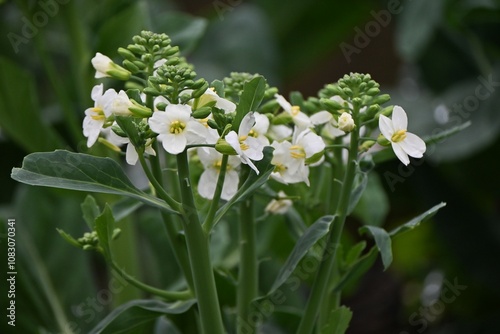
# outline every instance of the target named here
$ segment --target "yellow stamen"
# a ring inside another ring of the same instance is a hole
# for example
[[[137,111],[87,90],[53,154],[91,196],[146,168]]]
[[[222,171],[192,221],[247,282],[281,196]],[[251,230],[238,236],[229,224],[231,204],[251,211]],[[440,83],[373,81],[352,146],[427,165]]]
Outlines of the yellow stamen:
[[[290,152],[290,156],[295,159],[304,159],[306,156],[305,152],[302,146],[296,145],[294,145],[289,148]]]
[[[407,136],[406,133],[408,131],[404,130],[399,130],[393,134],[391,138],[391,141],[396,143],[399,142],[403,141]]]
[[[96,107],[92,108],[92,110],[95,114],[96,115],[91,115],[91,118],[95,120],[104,121],[106,118],[104,114],[104,112],[102,108],[98,107]]]
[[[240,142],[240,146],[241,150],[245,151],[246,150],[249,148],[249,147],[250,146],[243,142]]]
[[[169,131],[173,134],[179,134],[183,132],[186,126],[186,124],[180,121],[176,120],[176,121],[171,122]]]
[[[281,164],[277,164],[276,166],[275,164],[274,172],[277,172],[281,174],[287,170],[287,167],[285,165]]]
[[[252,129],[252,131],[251,129],[248,135],[249,136],[256,138],[258,137],[258,133]]]
[[[291,108],[291,112],[292,116],[297,116],[300,112],[300,107],[298,106],[292,106]]]

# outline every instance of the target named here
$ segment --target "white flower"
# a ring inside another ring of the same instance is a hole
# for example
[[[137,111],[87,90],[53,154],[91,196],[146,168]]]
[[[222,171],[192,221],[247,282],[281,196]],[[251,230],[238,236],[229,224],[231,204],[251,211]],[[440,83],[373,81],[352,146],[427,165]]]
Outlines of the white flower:
[[[95,78],[113,77],[122,80],[126,80],[130,77],[131,73],[127,70],[120,66],[116,64],[108,57],[98,52],[91,60],[92,65],[96,71]]]
[[[215,107],[224,110],[225,113],[230,113],[235,111],[236,109],[236,105],[232,102],[226,99],[222,98],[215,92],[213,88],[208,88],[205,92],[200,98],[199,103],[200,103],[199,107],[201,107],[208,103],[212,101],[216,101]]]
[[[289,127],[285,125],[273,125],[271,124],[268,130],[267,134],[273,139],[278,141],[282,141],[292,136],[293,130]]]
[[[288,199],[286,193],[282,192],[284,191],[279,191],[278,195],[278,199],[272,199],[268,204],[265,209],[266,212],[274,214],[285,214],[292,205],[293,204],[292,200]]]
[[[99,136],[100,132],[106,121],[111,115],[111,111],[109,107],[110,104],[114,99],[117,93],[113,90],[108,90],[103,94],[103,84],[100,84],[93,87],[91,94],[92,101],[95,101],[94,106],[85,110],[85,117],[83,121],[83,133],[86,138],[87,136],[87,147],[93,146]]]
[[[416,135],[407,131],[407,125],[408,121],[406,113],[400,106],[394,106],[392,114],[392,120],[383,115],[380,115],[379,122],[379,127],[382,134],[385,138],[391,142],[392,149],[398,158],[403,164],[407,165],[410,163],[409,156],[416,158],[421,158],[426,149],[426,145],[424,141]]]
[[[254,112],[253,114],[255,118],[255,124],[250,131],[248,135],[253,137],[260,141],[264,146],[268,146],[269,144],[269,140],[266,136],[266,134],[269,128],[270,124],[268,117],[264,115]]]
[[[339,118],[338,125],[339,129],[345,132],[350,132],[354,129],[355,125],[354,121],[350,113],[345,112],[341,114],[341,115]]]
[[[309,168],[306,160],[323,151],[326,146],[322,138],[308,129],[295,128],[294,134],[292,139],[292,143],[285,141],[281,143],[275,142],[272,145],[275,149],[273,153],[273,158],[271,163],[276,166],[274,172],[270,175],[277,180],[284,183],[293,183],[304,182],[309,186]]]
[[[162,144],[165,150],[171,154],[178,154],[184,151],[187,144],[199,144],[205,142],[205,138],[206,128],[198,121],[191,117],[191,108],[186,105],[169,104],[166,108],[164,112],[160,111],[155,111],[149,121],[148,120],[151,130],[158,134],[158,139]]]
[[[114,98],[109,106],[110,110],[114,115],[121,116],[128,116],[132,115],[132,113],[129,109],[129,108],[134,106],[134,105],[124,91],[119,91],[117,94],[115,91],[115,95]]]
[[[259,171],[252,161],[260,161],[263,157],[263,150],[264,146],[261,141],[249,135],[250,132],[255,123],[255,118],[252,112],[249,112],[242,120],[237,135],[235,131],[230,131],[225,137],[226,140],[236,152],[239,157],[244,164],[248,164],[258,175]]]
[[[282,95],[276,94],[275,95],[276,100],[284,110],[286,112],[291,116],[294,123],[294,124],[300,128],[307,128],[311,126],[311,121],[307,115],[301,111],[299,107],[297,106],[292,106]]]
[[[325,124],[323,130],[322,134],[325,134],[326,137],[333,138],[341,136],[345,134],[345,132],[339,129],[339,125],[331,113],[327,111],[320,111],[310,116],[310,118],[313,125],[318,125]]]
[[[208,199],[213,199],[222,162],[222,154],[211,148],[199,148],[197,151],[199,157],[205,169],[200,178],[198,185],[198,191],[201,196]],[[226,200],[230,200],[238,190],[239,178],[238,174],[236,170],[240,164],[240,160],[235,156],[229,156],[221,196],[222,199]]]

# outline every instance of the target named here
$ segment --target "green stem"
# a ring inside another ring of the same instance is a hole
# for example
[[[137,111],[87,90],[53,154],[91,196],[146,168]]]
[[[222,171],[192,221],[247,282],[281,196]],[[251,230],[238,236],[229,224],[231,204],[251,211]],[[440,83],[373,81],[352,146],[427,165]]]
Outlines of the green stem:
[[[187,300],[193,297],[191,290],[179,291],[169,291],[163,290],[156,288],[144,283],[137,280],[133,277],[129,275],[117,265],[117,263],[112,260],[110,264],[113,269],[117,271],[121,277],[122,277],[128,282],[137,288],[144,291],[160,297],[169,301]]]
[[[336,255],[348,210],[351,192],[354,180],[358,152],[357,147],[359,134],[357,130],[351,133],[351,138],[347,170],[344,177],[341,194],[336,213],[331,229],[327,237],[327,243],[324,250],[320,267],[317,272],[305,310],[296,334],[310,334],[313,330],[319,310],[328,287],[333,267],[334,267]],[[354,109],[353,116],[356,123],[357,117],[357,113]]]
[[[176,211],[180,211],[181,207],[180,203],[174,200],[165,190],[153,174],[150,169],[145,160],[144,155],[140,152],[138,152],[139,160],[142,167],[147,177],[155,189],[159,197],[165,201],[172,209]]]
[[[195,206],[189,174],[189,168],[186,149],[177,156],[178,175],[181,193],[183,214],[183,222],[193,277],[194,281],[195,293],[198,303],[203,333],[208,334],[221,334],[225,333],[221,315],[214,275],[210,257],[209,241],[208,237],[204,232],[201,226],[197,210]]]
[[[214,225],[214,217],[218,208],[219,201],[221,196],[224,182],[227,168],[228,159],[228,155],[223,154],[220,169],[216,186],[212,202],[210,206],[209,211],[205,220],[203,224],[203,228],[207,236],[211,231]]]
[[[250,317],[252,310],[251,301],[257,297],[258,291],[258,267],[256,251],[256,237],[253,204],[253,198],[251,197],[242,202],[240,206],[239,229],[239,238],[240,260],[237,291],[237,334],[248,333],[255,333],[255,323]]]

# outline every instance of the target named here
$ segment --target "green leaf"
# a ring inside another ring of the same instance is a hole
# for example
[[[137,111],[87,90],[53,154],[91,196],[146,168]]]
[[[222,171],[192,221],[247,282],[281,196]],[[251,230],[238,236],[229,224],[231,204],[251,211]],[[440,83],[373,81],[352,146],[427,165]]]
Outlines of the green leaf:
[[[83,203],[82,201],[81,208],[83,213],[83,217],[85,221],[89,227],[91,231],[93,231],[95,227],[95,221],[97,217],[98,217],[100,213],[100,209],[96,202],[94,197],[90,195],[87,195],[84,201]]]
[[[0,80],[0,126],[10,137],[24,149],[29,152],[40,151],[50,151],[60,147],[64,146],[64,142],[56,132],[44,121],[40,112],[40,107],[37,97],[34,78],[32,74],[24,70],[15,64],[4,58],[0,57],[0,73],[2,73]]]
[[[255,165],[260,172],[258,176],[253,170],[249,175],[249,176],[241,186],[233,197],[218,210],[215,216],[214,221],[215,221],[214,226],[231,207],[235,204],[244,200],[268,180],[270,175],[274,169],[274,165],[271,164],[273,148],[269,146],[264,148],[264,156],[262,160],[255,162]]]
[[[117,222],[123,219],[135,211],[143,205],[143,203],[133,198],[123,198],[112,205],[113,216],[114,216]]]
[[[361,241],[350,248],[345,257],[344,262],[346,266],[350,267],[360,256],[362,252],[366,247],[366,241]]]
[[[376,247],[372,247],[369,252],[357,260],[343,275],[340,281],[334,286],[333,292],[341,292],[345,285],[359,278],[369,270],[372,266],[377,258],[378,250]]]
[[[320,239],[327,234],[334,219],[334,216],[323,216],[311,225],[297,241],[293,249],[279,273],[267,295],[271,295],[275,291],[284,283],[293,272],[299,262],[305,255],[310,248]]]
[[[136,123],[132,117],[121,116],[117,116],[116,118],[116,122],[125,133],[130,140],[131,143],[136,147],[140,146],[142,144],[139,135],[138,128]]]
[[[388,232],[381,228],[374,226],[368,226],[368,225],[360,228],[359,230],[361,234],[365,233],[365,232],[369,231],[375,239],[376,245],[381,254],[382,260],[384,267],[385,271],[390,265],[393,259],[392,250],[392,243],[391,238]]]
[[[245,83],[240,99],[236,109],[236,114],[232,124],[234,130],[238,132],[239,127],[244,116],[251,111],[256,111],[261,102],[263,98],[265,93],[266,81],[262,76],[257,76],[249,81]]]
[[[328,322],[323,327],[320,332],[320,334],[344,334],[348,327],[351,320],[353,314],[351,310],[345,306],[342,306],[338,308],[333,310],[332,311],[329,316]]]
[[[193,299],[187,301],[168,303],[158,300],[135,300],[122,305],[114,310],[93,329],[89,334],[100,334],[141,333],[143,328],[149,325],[158,318],[166,314],[180,314],[186,312],[197,301]]]
[[[70,235],[64,231],[58,228],[56,228],[57,231],[61,236],[64,239],[69,243],[74,246],[78,248],[82,248],[82,247],[79,242]]]
[[[430,209],[418,216],[412,219],[406,223],[396,228],[389,232],[390,237],[394,237],[405,232],[413,229],[419,225],[421,223],[427,220],[436,214],[438,210],[447,205],[443,202],[437,205],[436,205]]]
[[[115,221],[111,209],[107,203],[101,215],[96,218],[95,223],[95,230],[97,233],[100,245],[104,251],[104,255],[108,261],[112,260],[112,256],[111,252],[110,243],[113,233],[113,227]]]
[[[13,168],[11,176],[14,180],[30,185],[51,187],[81,191],[114,194],[131,197],[153,206],[158,207],[170,212],[175,212],[163,201],[157,198],[144,193],[135,187],[126,176],[117,162],[109,158],[95,157],[87,154],[75,153],[63,150],[57,150],[53,152],[34,153],[25,157],[23,161],[22,168]]]

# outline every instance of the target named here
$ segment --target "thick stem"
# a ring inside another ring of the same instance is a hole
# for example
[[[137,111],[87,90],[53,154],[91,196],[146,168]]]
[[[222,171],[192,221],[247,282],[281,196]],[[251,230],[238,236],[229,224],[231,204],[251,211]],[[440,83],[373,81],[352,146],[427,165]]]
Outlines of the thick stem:
[[[228,159],[228,155],[223,154],[219,174],[212,202],[210,206],[209,211],[205,220],[203,224],[203,228],[207,236],[211,231],[214,225],[214,217],[218,208],[219,201],[221,196],[224,182],[227,168]]]
[[[332,270],[335,264],[335,260],[349,205],[350,197],[355,175],[358,150],[358,139],[359,135],[358,130],[351,132],[351,141],[349,151],[348,164],[342,185],[342,190],[335,217],[330,231],[327,237],[327,243],[324,250],[320,267],[316,275],[303,317],[302,318],[296,334],[309,334],[313,331],[320,306],[322,305],[322,300],[328,288]]]
[[[237,294],[237,333],[240,334],[246,333],[250,334],[256,332],[255,323],[250,317],[252,310],[251,301],[257,297],[258,289],[258,267],[256,251],[256,236],[253,207],[253,198],[251,197],[240,204],[239,233],[240,265],[239,266]]]
[[[198,301],[198,306],[200,313],[201,322],[204,334],[224,334],[224,330],[217,293],[212,265],[210,257],[209,241],[201,226],[197,210],[195,206],[189,175],[189,169],[187,155],[187,150],[177,155],[178,174],[182,200],[183,218],[183,222],[193,277],[196,297]]]

